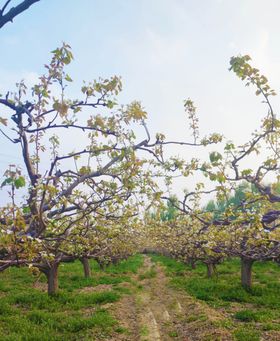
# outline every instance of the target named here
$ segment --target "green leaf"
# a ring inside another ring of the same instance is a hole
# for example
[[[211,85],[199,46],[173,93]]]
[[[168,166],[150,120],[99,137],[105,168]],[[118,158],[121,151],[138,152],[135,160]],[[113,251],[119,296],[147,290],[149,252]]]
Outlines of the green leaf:
[[[66,81],[71,82],[73,81],[71,77],[67,74],[66,73],[65,79]]]
[[[21,176],[15,180],[14,183],[16,188],[18,189],[25,186],[25,178]]]
[[[242,173],[241,171],[242,176],[246,176],[252,174],[253,170],[251,169],[244,169],[243,171],[242,169]]]
[[[211,152],[209,156],[211,163],[214,163],[222,159],[222,155],[220,153],[216,152]]]
[[[13,178],[8,178],[4,180],[1,185],[1,188],[12,183],[13,183]]]
[[[224,149],[227,151],[234,149],[235,147],[233,143],[227,143]]]
[[[26,214],[30,213],[30,208],[27,206],[23,207],[23,210],[22,210],[24,214]]]

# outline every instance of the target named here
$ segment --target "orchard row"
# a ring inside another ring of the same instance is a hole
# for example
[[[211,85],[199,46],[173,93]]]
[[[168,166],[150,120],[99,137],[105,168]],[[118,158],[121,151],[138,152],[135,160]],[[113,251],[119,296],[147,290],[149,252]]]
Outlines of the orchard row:
[[[199,260],[207,264],[209,277],[214,270],[216,264],[227,256],[239,256],[242,260],[242,284],[250,287],[250,270],[255,260],[279,259],[278,204],[280,197],[277,190],[279,171],[279,143],[280,123],[273,110],[270,99],[275,93],[270,87],[266,78],[250,65],[248,56],[232,57],[230,68],[239,78],[255,88],[256,94],[261,96],[267,108],[258,131],[254,131],[250,140],[239,146],[216,133],[200,138],[196,107],[190,99],[183,102],[193,141],[169,141],[163,133],[151,134],[147,124],[147,114],[139,102],[133,102],[125,106],[118,104],[117,97],[122,89],[121,79],[115,76],[82,84],[79,94],[71,85],[73,80],[66,70],[73,58],[71,48],[66,44],[52,52],[52,58],[36,85],[29,89],[23,81],[16,84],[16,90],[0,97],[1,113],[0,122],[2,136],[18,148],[21,166],[7,165],[2,184],[3,190],[7,190],[9,201],[0,210],[0,272],[12,266],[26,266],[38,269],[47,276],[49,295],[58,291],[58,269],[61,262],[77,259],[82,261],[86,277],[90,275],[88,259],[95,258],[101,267],[124,258],[147,247],[163,250],[176,257],[193,264]],[[200,181],[181,198],[175,199],[170,193],[174,178],[192,178],[195,183],[198,174],[203,175],[206,181]],[[195,158],[188,160],[170,155],[170,145],[186,149],[206,149],[210,154],[206,160]],[[232,201],[235,192],[241,185],[246,187],[239,202]],[[212,209],[203,206],[201,198],[215,198]],[[251,168],[248,164],[258,155],[258,166]],[[171,210],[165,214],[166,201]]]

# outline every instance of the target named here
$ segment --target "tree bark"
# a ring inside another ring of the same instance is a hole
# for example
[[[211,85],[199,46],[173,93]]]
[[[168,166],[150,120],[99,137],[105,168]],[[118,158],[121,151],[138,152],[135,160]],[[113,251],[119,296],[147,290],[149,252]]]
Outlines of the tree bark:
[[[85,278],[90,278],[91,276],[91,271],[90,266],[89,259],[85,257],[81,258],[80,260],[83,265],[84,273]]]
[[[113,265],[117,265],[118,261],[118,259],[114,257],[112,257],[111,261]]]
[[[105,262],[98,259],[96,259],[97,262],[101,270],[104,270],[105,268],[105,264],[106,266]]]
[[[53,296],[51,295],[55,295],[58,291],[58,271],[59,263],[56,262],[46,267],[39,267],[40,271],[44,273],[45,274],[47,278],[48,288],[48,295]]]
[[[206,263],[207,269],[207,276],[208,278],[212,278],[215,273],[215,265],[212,263]]]
[[[250,289],[252,286],[252,272],[253,260],[241,257],[241,282],[242,286],[246,289]]]
[[[196,262],[194,260],[190,260],[190,262],[189,263],[192,269],[196,269]]]

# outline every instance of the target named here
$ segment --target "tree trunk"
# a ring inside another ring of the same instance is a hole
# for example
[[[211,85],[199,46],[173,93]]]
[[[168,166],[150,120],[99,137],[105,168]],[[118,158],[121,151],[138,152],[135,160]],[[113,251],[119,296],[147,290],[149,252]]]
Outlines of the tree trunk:
[[[80,260],[83,265],[84,273],[85,278],[90,278],[91,276],[91,271],[90,266],[89,259],[85,257],[81,258]]]
[[[118,259],[114,257],[111,259],[111,261],[113,265],[117,265],[118,263]]]
[[[59,263],[53,263],[52,265],[46,268],[41,268],[40,270],[46,275],[48,284],[48,295],[55,295],[58,291],[58,269]]]
[[[242,286],[246,289],[248,289],[252,287],[252,266],[254,261],[250,259],[247,259],[242,257],[241,260],[241,282]]]
[[[192,269],[196,269],[196,262],[193,260],[191,260],[190,263],[190,265]]]
[[[207,276],[208,278],[212,278],[215,272],[215,267],[213,263],[208,263],[206,264],[207,268]]]
[[[97,259],[96,260],[101,270],[104,270],[105,268],[105,262]]]

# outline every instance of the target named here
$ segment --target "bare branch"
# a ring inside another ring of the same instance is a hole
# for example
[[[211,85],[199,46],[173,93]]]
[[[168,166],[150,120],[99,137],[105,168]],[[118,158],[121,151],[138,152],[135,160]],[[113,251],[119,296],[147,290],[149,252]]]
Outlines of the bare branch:
[[[3,7],[0,13],[0,28],[1,28],[6,24],[9,22],[12,22],[15,17],[26,10],[32,5],[41,0],[25,0],[15,7],[13,7],[5,14],[3,14],[10,1],[7,1]]]
[[[9,140],[13,143],[16,143],[21,142],[17,139],[14,139],[10,138],[0,127],[0,132]]]
[[[70,128],[74,128],[79,129],[84,131],[87,130],[91,130],[98,131],[104,134],[116,136],[119,136],[115,132],[108,129],[106,130],[101,129],[96,127],[82,126],[77,125],[73,124],[56,124],[52,125],[49,125],[44,127],[32,129],[27,129],[26,132],[31,133],[35,133],[40,131],[44,131],[49,129],[60,128],[65,128],[69,129]]]
[[[10,0],[6,1],[6,2],[1,11],[0,11],[3,16],[3,14],[4,12],[7,7],[11,1],[12,0]]]

